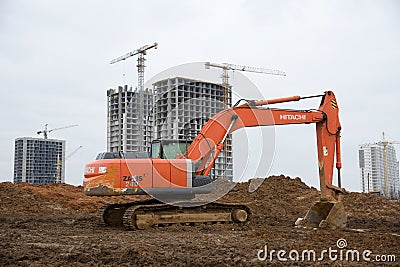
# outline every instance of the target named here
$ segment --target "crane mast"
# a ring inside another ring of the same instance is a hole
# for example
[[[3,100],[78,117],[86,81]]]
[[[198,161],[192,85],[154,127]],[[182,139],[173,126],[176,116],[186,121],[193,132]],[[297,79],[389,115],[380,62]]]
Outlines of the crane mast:
[[[126,54],[112,60],[111,60],[110,64],[113,64],[127,59],[133,56],[138,55],[137,64],[136,66],[138,70],[138,86],[139,90],[145,89],[144,88],[144,76],[145,60],[146,51],[152,48],[153,48],[157,49],[158,45],[157,41],[154,44],[150,45],[146,45],[127,53]]]

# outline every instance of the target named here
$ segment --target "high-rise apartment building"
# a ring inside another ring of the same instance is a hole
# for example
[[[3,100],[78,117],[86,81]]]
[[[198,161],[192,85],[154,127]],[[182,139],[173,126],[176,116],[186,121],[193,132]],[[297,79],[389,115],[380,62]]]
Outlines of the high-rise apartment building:
[[[130,88],[126,85],[117,89],[108,89],[107,94],[107,151],[112,152],[117,152],[121,151],[126,152],[147,152],[150,143],[152,139],[151,117],[150,114],[152,108],[153,98],[152,91],[148,89],[142,90],[132,90],[132,86]]]
[[[211,117],[221,110],[225,108],[224,101],[223,89],[222,85],[203,81],[179,77],[175,77],[158,81],[153,84],[154,99],[153,126],[153,137],[156,139],[162,138],[167,139],[176,139],[192,141],[207,121]],[[230,134],[226,139],[224,149],[220,154],[216,160],[215,165],[211,173],[212,177],[223,177],[232,180],[233,176],[232,143],[232,138]],[[232,96],[229,89],[226,101],[226,106],[231,106]]]
[[[222,85],[203,81],[178,77],[158,81],[153,84],[153,90],[133,90],[127,86],[121,87],[116,90],[110,88],[107,92],[108,105],[107,120],[107,151],[112,152],[122,151],[127,152],[149,152],[151,141],[155,139],[175,139],[186,140],[190,143],[201,129],[208,119],[225,107],[224,100],[227,106],[231,106],[231,90],[228,90],[228,97],[224,98]],[[226,139],[224,149],[220,154],[211,173],[213,177],[222,177],[232,180],[233,176],[232,145],[232,138],[230,134]]]
[[[34,184],[40,184],[61,183],[65,182],[65,141],[63,140],[47,139],[24,137],[15,139],[14,170],[14,182],[26,182]]]
[[[386,161],[385,159],[383,142],[376,142],[378,143],[364,144],[359,146],[359,161],[361,184],[362,192],[380,192],[381,195],[391,198],[398,198],[400,193],[399,163],[396,157],[396,152],[394,146],[390,145],[387,145],[386,150]],[[387,187],[386,189],[385,173],[387,173]],[[388,188],[388,195],[386,193]]]

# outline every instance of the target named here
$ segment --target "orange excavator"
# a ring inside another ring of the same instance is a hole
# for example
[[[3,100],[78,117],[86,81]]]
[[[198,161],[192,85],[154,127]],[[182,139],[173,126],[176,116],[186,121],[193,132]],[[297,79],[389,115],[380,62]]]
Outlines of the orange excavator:
[[[139,195],[147,194],[154,198],[122,204],[110,204],[99,209],[99,218],[101,223],[114,226],[122,225],[127,229],[143,229],[158,225],[209,223],[222,222],[245,223],[250,220],[251,212],[247,205],[212,202],[208,203],[191,202],[187,200],[198,194],[209,194],[213,189],[213,181],[210,177],[210,173],[228,134],[245,127],[315,123],[316,128],[318,163],[321,197],[309,210],[300,223],[304,225],[337,228],[342,228],[346,226],[347,217],[342,201],[342,195],[347,192],[341,187],[340,172],[341,168],[340,143],[340,135],[341,127],[338,114],[339,110],[333,91],[327,91],[320,95],[303,97],[296,96],[267,100],[240,100],[232,107],[222,110],[209,119],[190,145],[184,140],[156,140],[152,143],[150,156],[130,153],[115,153],[107,152],[99,154],[96,160],[86,165],[83,184],[85,194],[92,196]],[[270,108],[273,104],[302,100],[313,97],[322,97],[319,109],[301,110]],[[335,157],[338,174],[338,186],[332,185]]]

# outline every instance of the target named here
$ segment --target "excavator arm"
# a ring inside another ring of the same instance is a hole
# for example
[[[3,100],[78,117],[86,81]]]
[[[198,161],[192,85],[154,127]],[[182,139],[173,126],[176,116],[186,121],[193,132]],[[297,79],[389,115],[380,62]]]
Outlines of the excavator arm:
[[[239,129],[246,127],[254,127],[276,125],[312,123],[316,123],[323,120],[323,113],[316,111],[286,110],[255,107],[246,104],[241,106],[228,109],[222,111],[215,116],[211,118],[194,140],[192,144],[188,149],[187,157],[198,163],[196,168],[197,174],[208,175],[213,165],[213,160],[209,160],[210,156],[215,160],[222,148],[227,135]]]
[[[319,108],[315,110],[302,110],[276,109],[262,106],[273,104],[300,100],[308,97],[295,96],[291,97],[267,100],[248,101],[244,104],[226,109],[218,113],[209,120],[205,125],[189,147],[183,157],[190,159],[195,162],[195,170],[197,175],[208,175],[212,168],[220,152],[223,148],[223,144],[228,134],[245,127],[253,127],[277,125],[309,124],[314,123],[316,127],[318,162],[319,175],[321,195],[321,200],[310,209],[306,219],[319,224],[324,221],[339,227],[343,227],[347,219],[341,202],[341,197],[345,190],[341,187],[340,172],[342,165],[341,161],[340,140],[341,125],[339,119],[339,108],[333,91],[327,91],[323,95],[313,96],[311,97],[322,97]],[[333,186],[333,172],[335,160],[338,173],[338,186]],[[332,219],[333,214],[329,215],[332,212],[338,218]],[[337,212],[333,210],[340,210]]]
[[[249,101],[245,104],[226,109],[218,113],[209,120],[188,148],[185,157],[194,161],[196,168],[196,174],[201,175],[208,175],[212,168],[215,160],[223,147],[223,143],[227,135],[239,129],[246,127],[254,127],[276,125],[306,124],[315,123],[316,127],[318,158],[321,191],[324,197],[331,194],[332,189],[339,190],[332,185],[333,175],[333,168],[336,156],[336,166],[339,173],[341,168],[340,155],[340,132],[341,128],[338,113],[338,105],[333,91],[327,91],[322,95],[322,100],[318,110],[295,110],[266,108],[261,106],[268,104],[272,104],[293,101],[298,101],[303,99],[299,96],[269,100]]]

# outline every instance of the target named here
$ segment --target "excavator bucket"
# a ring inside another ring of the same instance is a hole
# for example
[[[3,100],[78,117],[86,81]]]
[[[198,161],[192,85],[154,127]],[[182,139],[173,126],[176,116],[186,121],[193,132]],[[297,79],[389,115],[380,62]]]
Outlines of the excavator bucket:
[[[316,202],[315,202],[313,206],[309,209],[305,217],[300,220],[296,223],[301,225],[314,227],[329,228],[345,228],[347,220],[347,215],[345,211],[343,203],[340,201],[327,201],[321,200]]]

